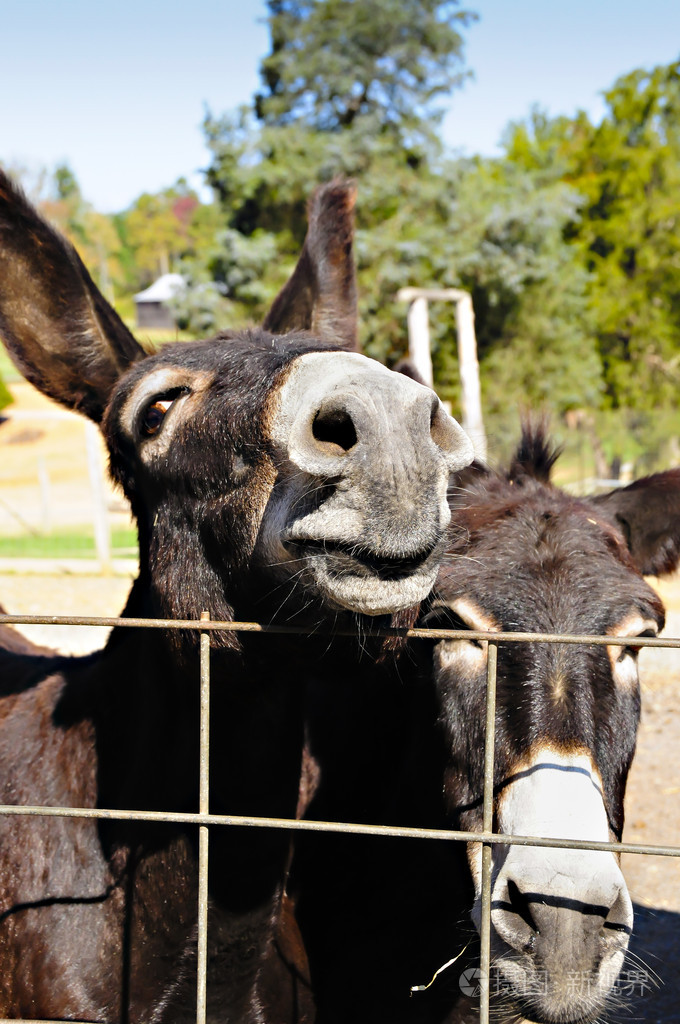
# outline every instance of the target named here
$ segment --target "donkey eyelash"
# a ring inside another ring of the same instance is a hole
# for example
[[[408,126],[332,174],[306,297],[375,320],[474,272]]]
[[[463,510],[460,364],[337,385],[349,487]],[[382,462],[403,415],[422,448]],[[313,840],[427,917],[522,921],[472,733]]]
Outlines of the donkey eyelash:
[[[189,389],[185,387],[180,387],[171,390],[153,398],[144,408],[139,420],[139,433],[142,437],[147,439],[157,436],[161,429],[167,413],[178,398],[189,393]]]
[[[474,628],[459,615],[448,607],[439,607],[430,611],[424,620],[424,625],[429,628],[448,629],[464,632],[472,632]],[[464,641],[482,649],[482,642],[473,637],[468,637]]]
[[[642,647],[634,645],[629,645],[622,648],[616,662],[621,662],[627,657],[631,657],[636,660]],[[649,628],[638,634],[640,639],[647,638],[652,638],[657,635],[656,631],[650,628]]]

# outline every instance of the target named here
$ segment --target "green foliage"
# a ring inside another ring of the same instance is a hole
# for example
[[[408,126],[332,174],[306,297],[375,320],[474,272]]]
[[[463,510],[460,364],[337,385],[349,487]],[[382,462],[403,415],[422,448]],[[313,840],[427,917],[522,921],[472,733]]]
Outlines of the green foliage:
[[[255,107],[257,115],[267,126],[301,124],[316,131],[333,132],[347,129],[366,116],[399,144],[409,146],[422,135],[432,138],[431,124],[440,118],[433,101],[460,83],[463,76],[460,69],[463,41],[457,27],[467,25],[474,15],[458,9],[458,0],[393,0],[366,3],[361,0],[268,0],[272,50],[260,66],[265,91],[256,97]]]
[[[173,301],[178,323],[194,335],[261,319],[293,266],[304,237],[306,203],[315,186],[338,175],[358,178],[357,237],[361,343],[367,353],[391,365],[406,353],[406,308],[395,299],[403,286],[463,288],[473,294],[486,423],[497,452],[516,434],[518,408],[544,408],[564,430],[573,465],[593,464],[597,476],[609,473],[607,463],[633,460],[643,469],[680,458],[680,413],[676,412],[680,363],[680,62],[623,76],[604,94],[608,110],[599,126],[582,113],[551,118],[535,107],[525,121],[508,125],[501,159],[447,159],[437,138],[438,102],[465,80],[462,31],[474,16],[452,0],[268,0],[271,51],[261,65],[262,87],[251,106],[223,116],[206,115],[204,130],[211,157],[206,176],[216,202],[203,204],[183,180],[155,195],[142,195],[127,212],[108,219],[89,208],[68,166],[34,185],[48,213],[75,242],[106,292],[106,282],[125,298],[168,268],[183,273],[189,287]],[[432,303],[430,323],[436,386],[457,410],[460,398],[453,305]]]
[[[492,418],[506,415],[510,395],[562,412],[601,400],[602,365],[593,334],[588,304],[589,270],[575,258],[565,236],[580,216],[581,195],[555,172],[555,162],[525,130],[524,159],[455,161],[444,160],[434,129],[438,123],[434,103],[463,80],[461,32],[472,16],[453,3],[338,0],[273,0],[269,3],[272,50],[261,66],[264,87],[253,107],[221,118],[207,116],[204,127],[212,158],[208,174],[230,228],[219,240],[223,253],[216,258],[214,248],[204,263],[235,309],[260,320],[275,289],[283,282],[303,239],[305,202],[315,185],[341,173],[359,178],[357,249],[362,343],[366,352],[390,364],[405,354],[405,307],[396,301],[396,292],[406,285],[465,288],[473,292],[487,408]],[[454,313],[450,306],[438,306],[432,320],[433,358],[439,391],[456,405],[458,384]],[[277,272],[267,278],[273,290],[262,287],[257,254],[263,247],[270,270],[277,252]],[[554,148],[564,144],[554,125],[546,119],[540,127]],[[515,147],[520,150],[520,127],[515,130]]]
[[[560,182],[541,187],[536,175],[500,161],[478,161],[460,179],[452,218],[454,259],[461,285],[472,293],[476,316],[476,327],[486,409],[491,416],[498,415],[508,406],[509,396],[520,396],[521,403],[562,413],[570,409],[598,404],[602,385],[602,371],[591,328],[587,296],[589,275],[574,259],[562,236],[579,212],[579,198],[572,188]]]
[[[535,112],[530,126],[513,126],[506,137],[509,161],[553,179],[568,180],[583,198],[582,209],[565,232],[571,258],[589,273],[588,300],[592,326],[603,368],[606,406],[613,409],[652,409],[673,404],[680,379],[680,263],[680,62],[648,71],[638,70],[619,79],[604,95],[609,109],[599,126],[591,126],[583,114],[570,122],[563,118],[551,122]]]
[[[97,557],[94,535],[90,527],[80,527],[55,531],[45,534],[38,533],[24,534],[0,535],[0,557],[41,558],[86,558],[93,559]],[[135,558],[138,550],[136,529],[112,529],[111,536],[112,554],[114,558],[128,557]]]
[[[306,202],[315,185],[341,174],[361,179],[358,245],[362,300],[362,319],[368,351],[394,359],[403,345],[404,310],[397,307],[393,298],[407,271],[428,262],[427,245],[421,236],[432,221],[425,208],[437,202],[433,171],[440,145],[432,129],[438,118],[433,102],[462,81],[462,40],[458,30],[473,17],[454,2],[377,0],[369,4],[351,0],[273,0],[269,3],[272,50],[261,66],[265,90],[255,99],[254,108],[220,118],[207,116],[204,127],[212,158],[207,178],[219,199],[232,234],[223,235],[224,261],[216,263],[230,299],[256,320],[260,319],[273,292],[285,279],[304,236]],[[270,246],[280,255],[270,290],[262,288],[251,273],[259,251]],[[233,256],[244,258],[243,280]]]
[[[197,196],[184,179],[179,179],[175,185],[155,194],[143,193],[128,211],[119,218],[120,229],[129,257],[129,265],[134,275],[134,287],[139,288],[147,286],[161,274],[176,270],[181,259],[195,256],[196,252],[212,244],[215,234],[222,223],[219,210],[215,205],[202,204]]]
[[[54,174],[55,190],[57,199],[66,201],[73,198],[81,201],[80,187],[72,170],[67,164],[61,164],[56,167]]]
[[[11,405],[14,400],[9,390],[1,376],[0,378],[0,410],[4,409],[8,406]]]

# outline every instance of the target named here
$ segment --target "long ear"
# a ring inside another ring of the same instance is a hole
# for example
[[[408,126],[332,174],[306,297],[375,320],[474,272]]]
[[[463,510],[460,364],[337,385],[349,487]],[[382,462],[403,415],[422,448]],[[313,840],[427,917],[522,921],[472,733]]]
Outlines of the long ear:
[[[73,247],[44,221],[8,177],[0,170],[0,334],[14,362],[25,377],[47,395],[99,422],[115,382],[130,364],[146,355],[144,351],[100,293]]]
[[[624,534],[633,559],[642,573],[654,575],[661,575],[673,572],[677,567],[680,560],[680,469],[673,469],[640,479],[625,487],[589,499],[614,520]]]
[[[264,328],[274,333],[284,333],[291,330],[308,330],[349,350],[358,350],[358,323],[355,267],[353,254],[355,183],[349,180],[336,180],[315,190],[308,207],[309,226],[302,252],[292,276],[276,298],[263,324]]]
[[[429,386],[413,362],[407,356],[397,362],[392,368],[396,372],[401,374],[415,381],[425,387]]]

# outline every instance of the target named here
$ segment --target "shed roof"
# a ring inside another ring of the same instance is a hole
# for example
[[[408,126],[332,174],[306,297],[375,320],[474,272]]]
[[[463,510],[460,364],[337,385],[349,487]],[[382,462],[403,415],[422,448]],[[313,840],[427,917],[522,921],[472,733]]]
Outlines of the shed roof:
[[[137,303],[156,302],[163,302],[169,300],[186,286],[185,280],[180,274],[172,273],[168,273],[161,276],[146,289],[141,292],[134,295],[134,300]]]

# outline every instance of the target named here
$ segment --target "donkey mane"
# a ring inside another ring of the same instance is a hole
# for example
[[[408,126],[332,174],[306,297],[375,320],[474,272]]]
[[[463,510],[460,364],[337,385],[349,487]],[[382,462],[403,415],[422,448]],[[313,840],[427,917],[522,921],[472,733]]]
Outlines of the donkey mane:
[[[519,483],[528,477],[549,485],[552,468],[561,454],[562,447],[554,444],[548,436],[549,428],[547,419],[543,417],[536,419],[525,417],[522,422],[521,435],[520,440],[507,472],[507,479]]]
[[[456,475],[449,496],[453,517],[450,529],[450,554],[463,554],[473,537],[490,536],[495,524],[516,516],[534,524],[525,535],[517,533],[518,550],[528,553],[544,534],[535,532],[537,520],[544,521],[550,535],[555,535],[551,524],[570,521],[573,528],[578,530],[580,545],[594,553],[604,547],[628,568],[635,569],[636,564],[631,552],[627,526],[619,511],[610,506],[610,495],[581,497],[569,494],[553,484],[550,472],[563,451],[549,437],[546,418],[532,419],[528,417],[523,420],[520,438],[508,468],[492,469],[476,461]],[[665,550],[676,551],[676,541],[670,538],[655,557],[665,565],[674,565],[673,555],[664,561]],[[626,497],[619,492],[615,492],[617,502]],[[655,477],[645,479],[653,484]],[[662,491],[662,481],[656,489]]]

